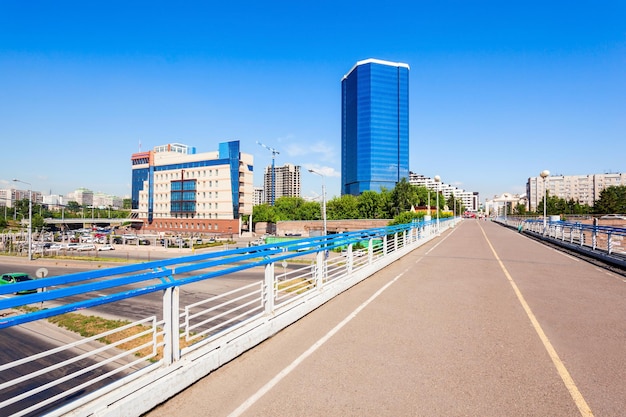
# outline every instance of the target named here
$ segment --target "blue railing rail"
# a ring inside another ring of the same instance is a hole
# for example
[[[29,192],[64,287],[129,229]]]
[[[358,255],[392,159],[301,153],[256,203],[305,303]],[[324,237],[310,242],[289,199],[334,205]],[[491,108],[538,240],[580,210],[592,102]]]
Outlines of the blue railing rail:
[[[96,335],[7,363],[0,362],[0,375],[11,375],[27,365],[35,369],[17,378],[0,379],[0,414],[17,416],[46,413],[50,416],[83,415],[140,415],[208,373],[264,340],[347,289],[454,225],[456,218],[407,224],[200,254],[40,279],[29,282],[0,286],[0,311],[11,311],[0,319],[0,329],[21,328],[35,321],[79,310],[94,311],[100,306],[157,292],[161,292],[163,307],[152,315],[110,331],[106,335],[137,326],[143,327],[141,333],[107,345],[97,344],[104,335]],[[223,294],[212,295],[184,306],[178,288],[246,270],[253,274],[245,283]],[[46,309],[24,312],[14,308],[46,302]],[[50,364],[56,354],[74,355],[76,351],[82,352],[74,358]],[[137,340],[138,346],[127,352],[118,350],[121,343]],[[34,284],[44,291],[11,297],[14,292],[32,289]],[[346,255],[328,255],[345,247]],[[135,356],[140,348],[150,352],[142,357]],[[85,369],[101,372],[96,377],[86,373]],[[64,378],[48,380],[55,374],[64,374]],[[86,360],[91,361],[89,367],[76,365]],[[296,266],[292,268],[278,267],[288,262]],[[203,360],[180,360],[189,357]],[[93,386],[94,381],[104,385]],[[357,246],[364,249],[352,251]]]
[[[144,287],[101,296],[93,296],[88,300],[66,304],[48,309],[0,319],[0,329],[82,309],[88,308],[203,280],[294,258],[296,255],[290,252],[297,251],[298,256],[316,253],[322,250],[328,251],[360,241],[404,232],[411,229],[412,225],[399,225],[386,227],[297,240],[195,255],[142,263],[65,275],[0,286],[0,295],[10,294],[33,289],[45,290],[17,297],[0,299],[0,310],[65,298],[76,295],[89,295],[105,289],[121,288],[128,285],[144,283]],[[178,274],[187,273],[203,269],[239,263],[240,264],[186,278],[173,278]]]

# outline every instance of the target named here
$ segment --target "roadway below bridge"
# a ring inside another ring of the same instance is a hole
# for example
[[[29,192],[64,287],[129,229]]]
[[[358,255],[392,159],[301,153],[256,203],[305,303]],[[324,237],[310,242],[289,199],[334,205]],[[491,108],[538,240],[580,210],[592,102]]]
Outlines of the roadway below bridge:
[[[293,325],[230,362],[148,413],[148,417],[175,416],[314,416],[327,415],[362,416],[622,416],[626,407],[624,384],[626,377],[626,283],[624,277],[557,251],[495,223],[469,219],[312,312]]]

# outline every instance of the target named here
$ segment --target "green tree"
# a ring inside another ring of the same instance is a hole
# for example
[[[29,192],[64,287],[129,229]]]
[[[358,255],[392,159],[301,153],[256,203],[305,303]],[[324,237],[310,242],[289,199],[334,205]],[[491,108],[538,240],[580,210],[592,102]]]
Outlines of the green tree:
[[[401,178],[394,188],[391,193],[391,197],[394,207],[396,207],[399,212],[404,212],[409,211],[412,206],[417,204],[418,198],[416,190],[414,186],[408,182],[407,178]]]
[[[67,211],[75,213],[81,210],[82,207],[75,201],[68,201],[68,203],[66,205],[66,209]]]
[[[594,212],[597,214],[626,214],[626,186],[621,185],[619,186],[610,186],[601,191],[599,199],[594,204]]]
[[[429,203],[429,194],[431,198],[430,206],[431,205],[432,207],[432,199],[434,196],[434,194],[431,194],[429,189],[427,187],[423,186],[414,186],[415,191],[417,198],[416,204],[420,206],[427,206]]]
[[[291,197],[283,196],[276,199],[275,202],[274,207],[277,219],[277,221],[292,220],[298,220],[298,212],[305,202],[301,197]]]
[[[368,190],[363,192],[358,198],[357,204],[358,214],[359,218],[366,219],[376,219],[381,213],[380,209],[382,200],[380,194],[376,192]]]
[[[394,205],[391,191],[383,187],[379,193],[380,194],[379,209],[379,214],[377,218],[382,219],[389,219],[394,217],[399,212]]]
[[[352,219],[359,218],[358,199],[357,197],[349,194],[345,194],[340,197],[336,197],[330,200],[327,204],[327,219],[331,220]]]
[[[17,214],[22,216],[22,218],[26,219],[28,218],[29,210],[29,200],[30,199],[26,198],[25,199],[17,200],[15,203],[15,211]]]
[[[41,230],[43,229],[45,225],[45,221],[43,216],[37,213],[38,214],[33,214],[33,218],[31,222],[33,230]]]
[[[274,208],[268,204],[261,204],[253,207],[253,212],[252,219],[253,223],[262,222],[267,222],[276,223],[276,214]]]
[[[320,220],[323,218],[321,205],[317,202],[305,202],[299,206],[296,211],[296,220]]]

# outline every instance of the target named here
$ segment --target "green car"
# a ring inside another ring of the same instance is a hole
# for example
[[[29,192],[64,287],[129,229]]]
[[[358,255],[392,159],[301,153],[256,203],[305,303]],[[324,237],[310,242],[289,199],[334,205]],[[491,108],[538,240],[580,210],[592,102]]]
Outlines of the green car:
[[[0,285],[11,284],[20,282],[33,281],[33,278],[26,273],[20,272],[16,272],[12,273],[5,273],[0,276]],[[31,289],[23,290],[14,293],[17,294],[26,294],[38,292],[36,288]]]

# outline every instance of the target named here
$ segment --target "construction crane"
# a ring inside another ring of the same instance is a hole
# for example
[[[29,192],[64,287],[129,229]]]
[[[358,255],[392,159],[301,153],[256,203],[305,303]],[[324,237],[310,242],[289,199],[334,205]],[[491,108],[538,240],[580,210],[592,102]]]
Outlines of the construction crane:
[[[270,205],[274,207],[275,193],[275,156],[280,153],[275,149],[264,144],[258,141],[256,143],[270,151],[272,154],[271,178],[271,184],[272,190],[271,188]]]

